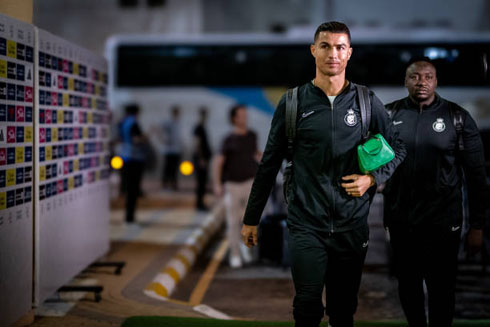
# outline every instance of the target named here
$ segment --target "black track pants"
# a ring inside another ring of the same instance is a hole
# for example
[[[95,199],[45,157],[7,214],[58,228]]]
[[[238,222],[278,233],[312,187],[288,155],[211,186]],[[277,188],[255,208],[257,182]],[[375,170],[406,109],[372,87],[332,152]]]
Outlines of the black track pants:
[[[428,306],[429,326],[434,327],[450,327],[454,316],[455,294],[455,284],[457,268],[457,256],[460,239],[461,229],[452,231],[450,226],[438,230],[418,232],[407,232],[390,228],[390,237],[393,250],[394,269],[398,280],[399,295],[403,310],[411,327],[426,327],[425,298],[422,282],[426,283],[428,295]]]
[[[368,225],[346,232],[332,234],[313,231],[304,231],[291,228],[289,235],[289,242],[292,264],[292,272],[296,293],[293,313],[297,326],[318,326],[323,316],[322,292],[324,287],[326,291],[326,306],[325,311],[329,318],[330,324],[334,327],[348,327],[353,326],[353,316],[357,307],[357,297],[361,279],[362,268],[367,250],[369,235]]]

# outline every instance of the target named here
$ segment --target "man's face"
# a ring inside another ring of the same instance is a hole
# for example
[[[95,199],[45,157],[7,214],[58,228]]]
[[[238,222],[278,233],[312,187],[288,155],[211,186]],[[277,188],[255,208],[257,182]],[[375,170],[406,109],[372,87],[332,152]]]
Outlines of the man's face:
[[[407,89],[411,98],[418,102],[431,102],[434,97],[436,86],[437,88],[437,80],[436,71],[433,65],[429,63],[425,62],[415,62],[407,68],[405,80],[405,86]]]
[[[248,122],[248,118],[247,111],[245,108],[241,108],[237,110],[235,116],[233,120],[233,124],[238,127],[243,128],[247,128]]]
[[[350,59],[352,52],[350,45],[349,39],[347,34],[342,33],[320,32],[316,41],[310,47],[312,55],[314,56],[317,69],[324,75],[329,76],[336,76],[344,73],[349,59]]]

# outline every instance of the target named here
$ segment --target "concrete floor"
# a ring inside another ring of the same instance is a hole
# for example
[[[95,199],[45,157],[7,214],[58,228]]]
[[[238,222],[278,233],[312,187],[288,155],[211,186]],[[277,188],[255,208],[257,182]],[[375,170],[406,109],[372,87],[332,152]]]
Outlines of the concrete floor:
[[[164,315],[188,317],[204,317],[189,304],[189,297],[203,274],[222,239],[222,234],[216,236],[198,259],[193,269],[177,287],[170,301],[163,302],[151,298],[142,293],[145,287],[177,251],[202,218],[202,214],[191,209],[193,201],[192,193],[188,191],[180,195],[154,192],[148,194],[147,203],[159,203],[155,197],[165,196],[185,204],[179,209],[146,208],[138,211],[139,224],[129,226],[123,223],[122,209],[114,210],[111,215],[111,249],[104,260],[111,261],[125,261],[126,265],[121,275],[113,275],[113,269],[103,268],[88,270],[76,278],[74,282],[91,281],[103,286],[102,302],[94,302],[92,294],[87,294],[80,300],[73,302],[68,295],[63,295],[61,303],[71,303],[72,308],[63,317],[36,316],[33,326],[93,326],[97,327],[120,326],[126,317],[140,315]],[[239,270],[230,269],[225,259],[220,265],[205,293],[202,303],[233,317],[256,320],[292,320],[292,301],[294,290],[289,270],[274,265],[254,264]],[[389,277],[387,266],[387,252],[385,236],[380,217],[381,203],[377,197],[369,219],[371,229],[369,249],[359,296],[359,304],[356,320],[383,320],[404,319],[398,300],[395,280]],[[490,318],[490,272],[483,276],[477,272],[478,266],[464,265],[458,278],[458,289],[456,310],[458,318]]]

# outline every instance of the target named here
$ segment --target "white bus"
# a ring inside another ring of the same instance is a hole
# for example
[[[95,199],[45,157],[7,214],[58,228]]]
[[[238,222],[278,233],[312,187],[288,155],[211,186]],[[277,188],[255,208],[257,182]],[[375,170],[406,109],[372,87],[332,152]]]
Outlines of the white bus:
[[[182,109],[183,141],[186,146],[184,157],[189,158],[192,142],[192,129],[198,118],[197,110],[202,106],[209,108],[208,132],[213,150],[218,152],[222,137],[231,129],[228,120],[228,109],[233,104],[242,103],[248,106],[250,125],[259,135],[260,147],[264,148],[270,123],[276,104],[287,88],[305,83],[314,77],[314,61],[308,48],[313,38],[291,37],[284,35],[240,35],[153,36],[131,35],[112,37],[107,44],[107,54],[110,64],[110,103],[115,112],[115,119],[121,117],[120,110],[126,103],[137,102],[142,108],[141,123],[145,131],[157,127],[169,116],[170,108],[176,104]],[[347,69],[347,79],[371,87],[385,104],[407,95],[403,86],[405,66],[413,56],[428,56],[437,64],[439,83],[438,94],[458,103],[470,111],[480,128],[485,141],[487,155],[490,155],[490,79],[488,68],[490,57],[490,35],[441,33],[431,34],[393,34],[352,36],[354,51]],[[153,138],[155,146],[159,146],[157,138]]]

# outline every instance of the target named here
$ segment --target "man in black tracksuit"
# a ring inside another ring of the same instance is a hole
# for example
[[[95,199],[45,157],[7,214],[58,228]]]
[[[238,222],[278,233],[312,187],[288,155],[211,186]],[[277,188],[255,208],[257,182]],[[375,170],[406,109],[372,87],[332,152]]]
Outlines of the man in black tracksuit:
[[[470,250],[481,246],[483,223],[488,202],[482,143],[475,122],[467,112],[459,106],[440,97],[435,91],[437,84],[436,69],[428,58],[413,61],[407,68],[405,82],[410,96],[387,105],[392,114],[393,123],[407,147],[407,156],[385,187],[385,224],[390,233],[395,272],[399,283],[399,294],[404,312],[411,327],[427,327],[423,286],[425,280],[428,292],[429,322],[430,327],[451,327],[454,312],[454,293],[458,247],[460,242],[463,216],[461,187],[463,182],[463,171],[468,193],[470,231],[467,239]],[[453,123],[455,118],[461,117],[461,124]],[[462,126],[459,138],[455,126]],[[463,147],[459,147],[460,137]]]
[[[405,154],[404,147],[399,141],[383,105],[373,93],[369,95],[372,107],[371,132],[382,134],[394,149],[396,156],[390,163],[368,175],[361,174],[358,165],[356,148],[362,142],[360,113],[355,86],[345,79],[345,68],[352,52],[349,29],[344,24],[335,22],[321,24],[315,35],[315,42],[310,48],[316,64],[316,75],[314,80],[300,87],[298,91],[298,116],[293,158],[293,171],[290,191],[288,195],[288,211],[289,242],[292,264],[292,272],[296,293],[294,301],[294,316],[297,326],[318,326],[323,316],[322,291],[326,288],[326,312],[333,327],[353,327],[353,318],[357,305],[357,295],[360,283],[362,268],[369,240],[367,218],[375,184],[384,183],[403,159]],[[257,225],[271,189],[275,182],[276,175],[287,152],[287,141],[285,127],[285,98],[283,96],[274,114],[265,151],[253,184],[244,219],[242,237],[249,246],[257,244]]]

